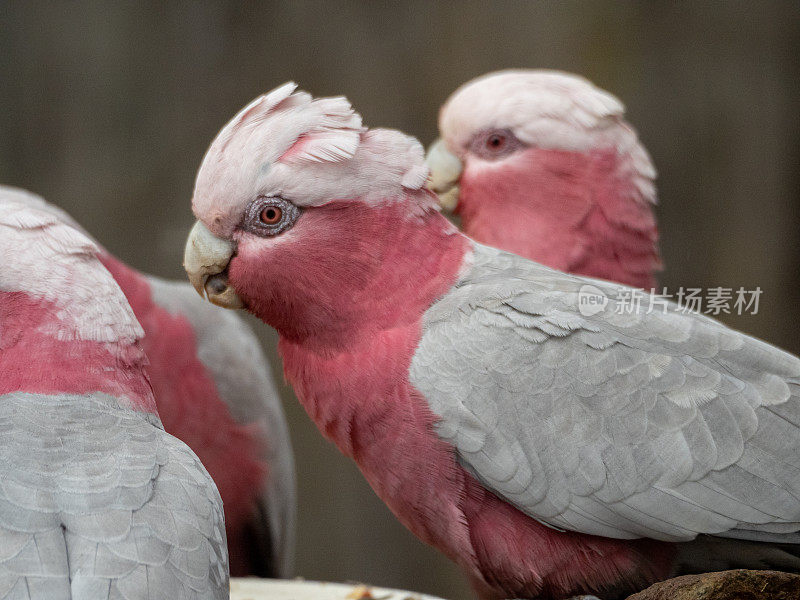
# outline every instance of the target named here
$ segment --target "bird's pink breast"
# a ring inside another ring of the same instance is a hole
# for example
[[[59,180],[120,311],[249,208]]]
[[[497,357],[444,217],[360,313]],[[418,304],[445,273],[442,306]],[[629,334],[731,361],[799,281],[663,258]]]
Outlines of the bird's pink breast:
[[[657,230],[651,205],[635,187],[630,166],[612,150],[596,150],[585,153],[531,148],[502,163],[467,164],[461,182],[458,210],[464,232],[479,242],[511,252],[563,271],[611,280],[647,289],[655,285],[654,274],[661,266],[656,244]]]
[[[469,563],[470,544],[457,501],[464,475],[454,460],[453,449],[432,433],[433,414],[408,380],[408,367],[421,334],[421,317],[427,307],[452,286],[470,243],[436,212],[410,216],[401,201],[374,208],[344,201],[308,210],[295,225],[294,236],[264,247],[259,240],[240,240],[238,256],[231,264],[231,280],[255,313],[278,328],[285,374],[303,405],[322,433],[357,463],[376,492],[411,531],[462,564]]]
[[[462,520],[458,498],[463,486],[464,475],[455,462],[453,450],[433,433],[434,416],[418,393],[408,384],[407,375],[414,339],[418,337],[418,324],[380,333],[350,352],[324,357],[284,340],[280,344],[286,376],[293,385],[300,401],[325,437],[334,442],[342,452],[354,459],[373,488],[403,524],[422,540],[437,547],[452,559],[463,565],[470,563],[471,546],[468,529]]]

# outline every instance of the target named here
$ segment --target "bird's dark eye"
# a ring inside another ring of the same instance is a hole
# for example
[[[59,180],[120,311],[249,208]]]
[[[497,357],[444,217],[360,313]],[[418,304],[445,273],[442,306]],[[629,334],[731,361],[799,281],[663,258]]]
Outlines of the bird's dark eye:
[[[486,141],[486,145],[489,150],[496,151],[501,150],[505,145],[507,139],[504,135],[495,133],[488,136]]]
[[[494,160],[505,156],[520,148],[522,144],[509,129],[498,129],[479,133],[472,141],[470,150],[474,154],[484,159]]]
[[[274,206],[270,206],[261,210],[260,218],[261,222],[267,225],[274,225],[278,223],[281,219],[282,215],[282,211],[280,207]]]
[[[261,236],[276,236],[292,227],[301,213],[301,209],[290,201],[278,196],[258,196],[250,205],[247,210],[242,225],[243,229]]]

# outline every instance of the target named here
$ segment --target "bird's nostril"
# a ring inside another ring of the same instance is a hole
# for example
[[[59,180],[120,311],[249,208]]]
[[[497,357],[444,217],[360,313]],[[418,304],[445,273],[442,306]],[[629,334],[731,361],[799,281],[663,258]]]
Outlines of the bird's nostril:
[[[205,284],[206,292],[210,295],[215,295],[222,294],[228,287],[228,281],[227,274],[219,273],[208,278]]]

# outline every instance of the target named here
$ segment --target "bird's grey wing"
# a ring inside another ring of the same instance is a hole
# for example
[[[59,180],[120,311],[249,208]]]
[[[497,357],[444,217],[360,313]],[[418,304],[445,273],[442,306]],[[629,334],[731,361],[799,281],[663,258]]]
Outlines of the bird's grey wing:
[[[228,569],[222,504],[213,481],[188,447],[162,430],[157,418],[120,408],[118,399],[99,393],[88,395],[42,395],[17,392],[0,397],[0,598],[40,600],[175,599],[221,600],[228,597]]]
[[[182,315],[190,322],[196,337],[198,356],[214,379],[219,394],[237,422],[257,428],[264,454],[261,458],[270,467],[259,498],[259,514],[252,525],[257,537],[266,526],[277,570],[269,576],[288,577],[292,573],[294,553],[296,512],[296,483],[293,454],[288,429],[279,394],[273,380],[270,366],[255,335],[240,316],[232,311],[221,310],[200,298],[188,282],[174,282],[148,276],[154,301],[169,312]]]
[[[700,533],[800,544],[800,359],[726,327],[711,319],[679,310],[676,306],[619,313],[632,289],[606,282],[566,275],[512,255],[476,245],[473,265],[458,284],[426,313],[422,339],[412,362],[410,378],[439,417],[437,433],[456,447],[460,462],[486,486],[533,517],[558,528],[618,538],[648,537],[665,540],[688,540]],[[579,308],[580,296],[588,291],[608,299],[600,312]]]

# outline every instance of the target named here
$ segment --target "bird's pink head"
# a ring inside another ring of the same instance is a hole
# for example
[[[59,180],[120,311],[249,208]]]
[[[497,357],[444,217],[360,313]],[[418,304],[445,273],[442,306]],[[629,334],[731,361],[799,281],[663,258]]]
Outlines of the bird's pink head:
[[[560,269],[649,288],[660,265],[656,244],[657,232],[653,208],[656,201],[655,168],[633,129],[624,119],[624,107],[618,99],[578,76],[547,70],[510,70],[485,75],[462,86],[443,104],[439,120],[441,138],[430,149],[427,161],[431,169],[431,187],[439,194],[442,204],[460,214],[464,231],[480,242],[496,246]]]
[[[187,244],[185,266],[193,284],[213,302],[228,307],[246,307],[290,339],[350,326],[368,309],[379,320],[397,312],[396,294],[412,281],[401,278],[408,268],[423,269],[437,257],[422,256],[431,249],[420,241],[421,231],[454,234],[436,211],[436,199],[424,186],[428,173],[421,146],[415,139],[393,130],[363,128],[360,117],[344,97],[314,99],[290,82],[251,102],[224,127],[209,148],[198,173],[192,207],[198,220]],[[421,225],[435,219],[436,227]]]

